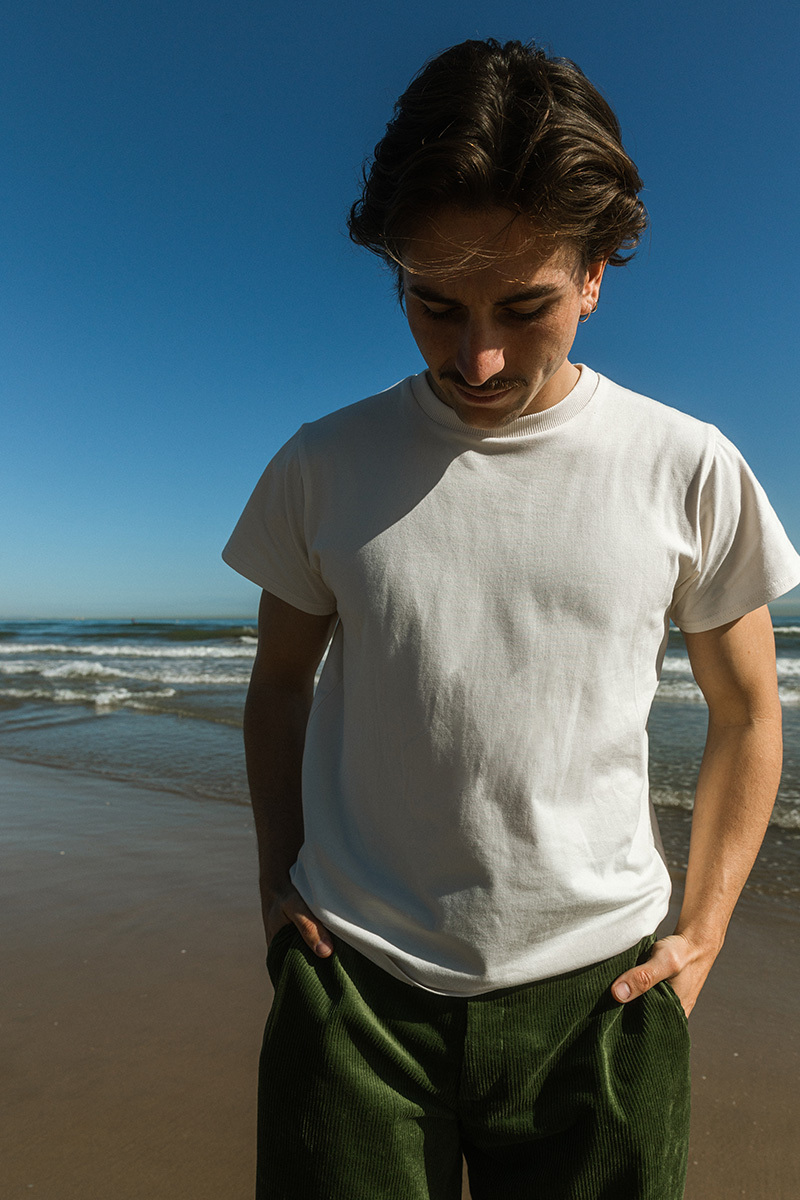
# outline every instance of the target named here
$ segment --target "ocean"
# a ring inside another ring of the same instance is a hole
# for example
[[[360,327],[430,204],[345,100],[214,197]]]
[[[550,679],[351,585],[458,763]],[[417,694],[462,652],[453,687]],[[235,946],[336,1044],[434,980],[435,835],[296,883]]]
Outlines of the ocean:
[[[0,621],[0,756],[81,771],[213,801],[247,804],[247,789],[241,742],[241,714],[256,643],[256,623],[246,620]],[[649,723],[651,790],[672,868],[683,870],[694,783],[703,747],[706,725],[705,705],[692,677],[682,636],[673,629]],[[785,741],[784,773],[767,840],[750,883],[751,890],[800,903],[800,616],[774,619]]]

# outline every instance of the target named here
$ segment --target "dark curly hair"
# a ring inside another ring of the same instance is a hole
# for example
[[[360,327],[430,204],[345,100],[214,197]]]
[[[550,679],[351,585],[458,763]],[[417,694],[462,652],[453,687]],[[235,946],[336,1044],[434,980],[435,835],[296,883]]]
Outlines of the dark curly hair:
[[[471,211],[498,206],[529,218],[537,229],[576,244],[584,264],[601,260],[617,266],[629,261],[648,222],[645,208],[637,194],[643,185],[635,165],[623,148],[619,124],[613,110],[576,65],[567,59],[551,57],[533,43],[487,41],[461,42],[425,64],[395,105],[394,115],[363,173],[363,194],[350,210],[348,226],[351,239],[380,256],[399,272],[415,228],[439,208],[452,205]]]

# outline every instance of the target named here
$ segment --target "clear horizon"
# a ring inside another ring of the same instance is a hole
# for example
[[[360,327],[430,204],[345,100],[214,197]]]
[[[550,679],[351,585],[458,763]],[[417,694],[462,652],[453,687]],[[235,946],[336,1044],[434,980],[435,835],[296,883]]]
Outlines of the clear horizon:
[[[146,624],[151,623],[222,621],[237,621],[253,623],[257,618],[257,608],[250,613],[218,613],[210,614],[165,612],[144,614],[131,613],[109,614],[100,615],[94,614],[73,615],[55,614],[36,616],[0,616],[0,624],[48,622],[105,622]],[[800,617],[800,595],[796,588],[788,596],[768,604],[770,611],[774,618]]]

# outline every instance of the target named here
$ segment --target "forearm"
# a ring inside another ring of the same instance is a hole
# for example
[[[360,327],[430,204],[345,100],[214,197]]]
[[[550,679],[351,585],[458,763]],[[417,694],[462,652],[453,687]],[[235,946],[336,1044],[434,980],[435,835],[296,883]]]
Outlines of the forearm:
[[[684,634],[692,669],[709,707],[709,729],[697,785],[684,897],[675,933],[657,941],[646,963],[623,974],[611,987],[616,999],[631,1002],[661,980],[669,980],[689,1015],[723,942],[731,915],[760,847],[777,791],[781,766],[781,711],[776,678],[774,640],[769,612],[765,606],[727,624],[704,632]]]
[[[313,688],[294,688],[266,683],[252,683],[248,692],[244,715],[245,756],[258,845],[260,886],[265,907],[290,887],[289,871],[296,859],[303,841],[301,778],[303,748]]]
[[[715,957],[721,947],[732,912],[755,860],[767,826],[780,779],[782,747],[780,706],[772,715],[750,720],[742,725],[718,723],[711,719],[697,786],[684,897],[676,931]]]

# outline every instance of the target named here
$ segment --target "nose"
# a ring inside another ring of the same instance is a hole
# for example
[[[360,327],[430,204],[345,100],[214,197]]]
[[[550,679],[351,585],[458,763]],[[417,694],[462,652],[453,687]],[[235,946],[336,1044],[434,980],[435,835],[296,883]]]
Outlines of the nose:
[[[492,330],[490,325],[471,320],[462,327],[455,363],[457,369],[467,384],[474,386],[480,386],[502,371],[505,364],[503,348],[497,333]]]

